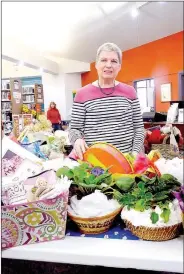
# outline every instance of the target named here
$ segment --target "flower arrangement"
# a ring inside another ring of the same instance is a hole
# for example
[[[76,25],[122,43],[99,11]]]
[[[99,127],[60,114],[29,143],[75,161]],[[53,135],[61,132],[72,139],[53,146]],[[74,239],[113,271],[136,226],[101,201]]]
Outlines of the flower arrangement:
[[[56,174],[60,179],[62,175],[65,176],[72,181],[70,189],[70,198],[68,210],[68,214],[71,219],[76,223],[82,233],[89,234],[95,234],[102,233],[108,230],[112,224],[116,215],[118,215],[121,210],[121,206],[113,197],[109,197],[109,193],[112,194],[107,192],[111,190],[111,185],[113,182],[112,175],[109,171],[109,169],[103,169],[99,167],[93,167],[87,163],[82,163],[82,164],[71,169],[64,167],[57,170]]]
[[[151,240],[168,240],[178,235],[178,229],[181,224],[181,211],[175,197],[177,197],[181,204],[182,200],[181,183],[173,176],[169,174],[165,174],[161,175],[156,173],[149,176],[151,174],[145,172],[147,165],[141,167],[143,174],[124,174],[116,176],[116,174],[111,174],[108,168],[104,169],[100,167],[92,166],[88,163],[83,163],[72,169],[65,167],[60,168],[56,173],[58,177],[65,176],[72,181],[70,191],[73,198],[75,194],[78,200],[84,199],[85,197],[98,191],[106,196],[109,201],[117,201],[122,209],[121,216],[127,226],[132,232],[134,234],[141,238]],[[83,226],[88,226],[85,220],[81,221],[81,217],[77,219],[69,213],[69,215],[83,230]],[[70,198],[73,203],[73,208],[76,208],[77,199]],[[147,234],[147,228],[152,229]],[[137,230],[140,226],[140,230],[137,234]],[[89,200],[85,207],[89,204]],[[135,225],[134,221],[138,223]],[[135,165],[136,168],[137,163]]]
[[[167,223],[170,217],[170,213],[169,203],[173,201],[175,197],[174,198],[174,193],[178,198],[180,194],[181,185],[175,177],[169,174],[166,174],[159,176],[156,173],[155,176],[151,178],[145,175],[131,176],[133,175],[123,175],[119,177],[115,177],[109,172],[109,168],[103,169],[100,167],[93,167],[87,163],[83,163],[73,169],[69,169],[68,167],[63,167],[57,170],[56,174],[58,177],[65,176],[69,178],[72,182],[72,187],[71,189],[72,193],[76,193],[80,199],[84,196],[94,192],[95,190],[99,190],[109,197],[117,200],[123,207],[127,207],[128,210],[133,209],[142,212],[148,209],[151,209],[150,217],[151,223],[156,224],[160,217]],[[154,211],[157,206],[159,206],[161,210],[160,215]]]
[[[22,114],[25,114],[23,113],[28,114],[32,114],[32,115],[35,119],[37,115],[37,113],[35,109],[29,109],[27,105],[23,104],[22,107]]]
[[[72,181],[71,190],[72,194],[77,194],[77,197],[80,199],[85,196],[92,193],[96,190],[100,190],[103,192],[107,192],[108,188],[109,190],[112,182],[113,182],[112,178],[112,174],[107,171],[110,169],[103,169],[99,167],[93,167],[89,165],[91,164],[86,163],[82,163],[82,164],[71,169],[67,167],[63,167],[57,170],[56,175],[60,178],[61,176],[65,176]]]
[[[37,132],[44,131],[48,131],[46,130],[52,131],[52,125],[50,121],[46,119],[48,118],[44,115],[39,115],[38,114],[37,119],[30,129],[30,131]]]

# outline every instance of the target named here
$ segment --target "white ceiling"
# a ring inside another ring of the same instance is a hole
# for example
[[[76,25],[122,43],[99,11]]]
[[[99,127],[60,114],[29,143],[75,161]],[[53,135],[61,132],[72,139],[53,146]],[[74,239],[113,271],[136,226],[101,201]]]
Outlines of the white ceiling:
[[[30,68],[26,66],[18,66],[14,63],[6,60],[2,60],[2,68],[1,75],[2,79],[13,77],[21,77],[36,76],[40,76],[41,74],[42,73],[38,70]]]
[[[127,50],[172,34],[183,30],[183,2],[89,2],[2,2],[2,39],[11,39],[13,45],[15,39],[25,45],[38,51],[44,56],[49,56],[72,59],[87,62],[91,62],[95,60],[95,54],[98,47],[105,42],[113,42],[118,44],[123,51]],[[139,15],[135,19],[131,15],[131,10],[136,7],[139,8]]]

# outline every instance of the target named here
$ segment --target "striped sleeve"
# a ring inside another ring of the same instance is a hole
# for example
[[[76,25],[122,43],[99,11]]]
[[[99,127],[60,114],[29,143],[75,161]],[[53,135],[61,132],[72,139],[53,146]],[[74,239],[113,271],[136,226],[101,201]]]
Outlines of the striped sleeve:
[[[74,144],[77,139],[81,139],[84,138],[84,128],[85,112],[85,108],[83,103],[74,102],[73,105],[72,109],[71,122],[69,132],[69,139],[72,145],[74,145]]]
[[[142,116],[141,111],[139,100],[140,99],[134,99],[132,102],[133,115],[133,119],[134,135],[133,146],[132,151],[135,152],[139,153],[139,152],[143,151],[144,137],[144,127],[143,120]]]

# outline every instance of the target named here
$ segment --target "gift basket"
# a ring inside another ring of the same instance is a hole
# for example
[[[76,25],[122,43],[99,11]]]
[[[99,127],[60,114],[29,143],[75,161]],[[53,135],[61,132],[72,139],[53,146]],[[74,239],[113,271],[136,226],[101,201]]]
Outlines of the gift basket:
[[[18,138],[18,140],[23,147],[34,154],[38,157],[44,160],[50,160],[58,158],[64,158],[64,156],[69,153],[68,152],[70,145],[68,136],[68,132],[65,132],[61,130],[59,130],[54,133],[52,132],[52,128],[51,124],[44,115],[39,115],[38,120],[34,120],[36,121],[30,125],[25,127]]]
[[[3,137],[2,146],[2,188],[1,209],[2,213],[1,217],[2,231],[1,241],[2,249],[4,249],[20,245],[32,244],[41,242],[61,239],[65,237],[65,233],[67,217],[68,196],[69,194],[70,181],[66,179],[58,178],[54,170],[45,170],[42,162],[39,158],[29,151],[25,149],[7,137]]]
[[[88,162],[79,162],[79,166],[73,169],[65,167],[58,170],[57,177],[65,176],[72,181],[70,189],[70,198],[68,211],[68,215],[78,226],[81,232],[85,234],[97,234],[109,230],[116,216],[121,212],[121,218],[129,230],[135,235],[144,240],[163,241],[171,239],[178,236],[181,232],[182,222],[182,211],[179,202],[175,197],[175,193],[180,193],[182,184],[183,172],[181,165],[184,159],[175,158],[175,160],[166,160],[173,162],[170,164],[170,170],[163,169],[163,165],[160,161],[165,160],[158,151],[151,151],[150,155],[140,154],[134,156],[130,154],[123,154],[112,146],[104,143],[99,143],[91,146],[84,155],[84,159]],[[180,168],[180,173],[176,170],[176,166]],[[177,160],[182,162],[176,164]],[[115,164],[110,166],[110,162]],[[105,226],[104,222],[109,226]],[[163,164],[169,166],[167,163]]]
[[[167,159],[172,159],[176,157],[184,158],[183,157],[184,155],[182,151],[179,151],[178,145],[173,134],[169,135],[168,135],[163,139],[163,143],[161,144],[152,144],[152,149],[155,150],[159,150],[163,157]]]
[[[46,199],[41,201],[30,203],[25,203],[16,205],[6,206],[1,207],[1,232],[2,230],[1,243],[2,249],[4,249],[16,246],[37,243],[46,241],[57,240],[61,239],[65,237],[66,222],[67,216],[67,208],[68,196],[67,192],[63,193],[52,199]]]
[[[71,169],[67,167],[60,168],[56,173],[59,178],[65,176],[73,182],[70,189],[70,196],[68,212],[69,217],[77,224],[79,228],[83,233],[90,234],[96,234],[104,232],[108,230],[112,224],[115,218],[121,210],[121,207],[117,201],[111,197],[112,198],[108,199],[108,191],[112,182],[112,174],[106,169],[91,167],[88,163],[84,163]]]
[[[167,125],[161,128],[147,129],[145,136],[145,140],[144,142],[146,151],[148,152],[151,150],[159,150],[163,157],[167,159],[172,159],[176,157],[184,158],[183,157],[184,155],[182,150],[183,146],[183,139],[181,135],[181,133],[179,129],[175,127],[172,127],[172,125]]]
[[[181,185],[172,175],[165,174],[160,177],[156,176],[151,179],[145,176],[137,177],[135,179],[134,186],[131,188],[129,193],[122,195],[121,202],[124,207],[123,208],[121,213],[121,217],[124,222],[129,230],[134,234],[140,238],[145,240],[160,241],[168,240],[176,237],[180,234],[182,223],[182,214],[178,202],[175,198],[172,192],[176,191],[180,189]]]
[[[117,209],[112,212],[104,216],[94,217],[86,218],[88,217],[80,217],[70,214],[72,213],[67,213],[71,220],[72,220],[76,223],[82,233],[87,234],[96,234],[103,233],[109,230],[112,225],[115,218],[120,212],[121,210],[119,209]]]

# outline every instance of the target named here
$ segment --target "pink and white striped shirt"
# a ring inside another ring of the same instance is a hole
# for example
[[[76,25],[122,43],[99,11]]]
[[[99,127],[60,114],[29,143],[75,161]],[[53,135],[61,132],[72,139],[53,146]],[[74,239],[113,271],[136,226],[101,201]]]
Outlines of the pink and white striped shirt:
[[[131,86],[121,83],[115,86],[114,91],[111,95],[105,95],[104,93],[110,93],[113,88],[103,88],[103,93],[101,92],[100,88],[90,84],[80,89],[76,94],[73,105],[70,129],[69,134],[70,140],[73,145],[78,138],[84,138],[87,144],[90,145],[96,142],[106,142],[113,145],[124,153],[127,152],[139,152],[142,150],[144,139],[144,129],[142,116],[139,101],[137,97],[135,89]]]

